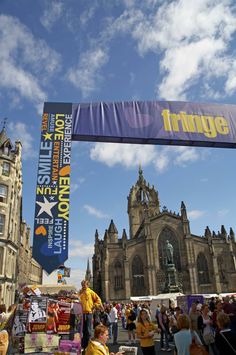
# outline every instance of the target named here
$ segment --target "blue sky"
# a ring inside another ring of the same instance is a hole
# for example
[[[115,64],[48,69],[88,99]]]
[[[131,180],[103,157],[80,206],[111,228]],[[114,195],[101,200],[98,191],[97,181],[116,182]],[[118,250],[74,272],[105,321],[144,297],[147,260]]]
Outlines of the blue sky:
[[[13,142],[19,138],[23,144],[23,217],[32,228],[33,224],[38,152],[43,101],[70,102],[128,101],[135,100],[182,100],[207,103],[236,104],[236,9],[234,0],[184,0],[180,1],[156,0],[92,0],[69,0],[65,1],[45,0],[0,0],[0,118],[8,117],[7,132]],[[235,187],[236,175],[235,150],[183,147],[124,145],[98,143],[72,142],[72,172],[70,218],[70,256],[65,265],[72,268],[71,283],[79,284],[84,275],[88,258],[93,255],[94,235],[97,228],[101,238],[112,217],[121,236],[123,228],[128,232],[127,198],[130,189],[138,177],[138,165],[142,163],[145,179],[158,189],[161,206],[178,213],[182,199],[186,204],[192,234],[203,235],[206,226],[217,232],[223,223],[228,233],[231,225],[236,233],[236,198]],[[56,281],[55,275],[51,275],[50,280]]]

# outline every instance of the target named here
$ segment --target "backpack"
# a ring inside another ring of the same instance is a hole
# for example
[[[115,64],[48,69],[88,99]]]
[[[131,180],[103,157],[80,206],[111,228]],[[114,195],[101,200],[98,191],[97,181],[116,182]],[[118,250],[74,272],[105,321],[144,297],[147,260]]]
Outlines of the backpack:
[[[135,321],[136,319],[136,315],[134,311],[132,310],[131,309],[130,314],[128,317],[129,320],[131,321]]]

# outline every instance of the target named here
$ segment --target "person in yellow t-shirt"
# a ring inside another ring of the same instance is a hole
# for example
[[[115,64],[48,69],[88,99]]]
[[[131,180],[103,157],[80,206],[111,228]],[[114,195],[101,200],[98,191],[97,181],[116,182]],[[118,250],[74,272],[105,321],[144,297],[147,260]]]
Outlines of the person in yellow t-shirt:
[[[94,334],[94,338],[89,341],[88,346],[85,351],[85,355],[121,355],[124,353],[122,352],[113,353],[109,353],[109,349],[106,345],[107,339],[108,341],[109,335],[108,328],[105,326],[100,324],[95,327]]]
[[[148,313],[146,309],[141,309],[143,310],[140,310],[136,326],[136,331],[138,339],[139,338],[142,351],[144,355],[154,355],[156,354],[155,350],[154,341],[154,333],[159,331],[158,330],[157,325],[151,322],[150,321]]]
[[[83,311],[83,331],[82,344],[82,348],[85,349],[86,348],[91,337],[92,331],[92,322],[93,312],[94,308],[99,308],[97,307],[103,308],[102,306],[102,302],[100,298],[93,290],[88,287],[88,281],[84,279],[81,283],[82,288],[79,292],[79,298],[82,305]]]

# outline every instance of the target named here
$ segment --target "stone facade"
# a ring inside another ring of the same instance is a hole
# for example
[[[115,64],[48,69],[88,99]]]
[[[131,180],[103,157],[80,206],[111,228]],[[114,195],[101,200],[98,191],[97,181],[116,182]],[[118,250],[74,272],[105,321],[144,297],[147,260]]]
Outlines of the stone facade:
[[[131,189],[128,197],[129,235],[128,239],[125,229],[119,239],[117,229],[112,219],[109,228],[105,232],[103,239],[99,238],[98,230],[95,234],[95,250],[93,258],[93,288],[105,300],[127,300],[132,296],[156,295],[162,293],[165,287],[166,279],[166,265],[165,244],[168,239],[173,247],[173,256],[177,277],[185,294],[231,292],[236,291],[236,246],[234,233],[231,227],[228,235],[223,225],[217,234],[206,227],[203,237],[191,234],[189,221],[187,215],[187,209],[182,201],[179,214],[172,212],[165,207],[161,210],[157,191],[146,182],[140,167],[138,180]]]
[[[21,224],[21,237],[19,251],[19,257],[17,261],[18,269],[18,285],[20,288],[25,285],[42,284],[42,269],[40,265],[32,258],[32,249],[30,241],[30,228],[24,220]]]
[[[27,252],[23,251],[25,247],[29,248],[29,232],[27,232],[25,225],[22,221],[22,166],[21,162],[22,146],[20,142],[15,142],[15,146],[14,148],[10,140],[6,135],[5,128],[0,133],[0,303],[4,303],[7,307],[14,303],[16,291],[18,291],[18,281],[23,282],[23,275],[18,273],[21,269],[26,275],[29,271],[30,267],[26,257]],[[27,241],[23,241],[23,236],[26,236]],[[30,260],[32,256],[28,253]],[[28,279],[24,278],[24,282]]]

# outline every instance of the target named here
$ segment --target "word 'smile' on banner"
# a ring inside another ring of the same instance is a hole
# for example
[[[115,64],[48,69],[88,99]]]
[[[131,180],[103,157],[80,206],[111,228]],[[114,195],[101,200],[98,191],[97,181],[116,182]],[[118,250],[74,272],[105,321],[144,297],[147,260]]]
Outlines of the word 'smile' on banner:
[[[39,160],[36,191],[36,199],[34,229],[33,252],[33,257],[42,267],[48,274],[53,271],[68,258],[68,235],[69,213],[70,175],[71,146],[72,128],[72,104],[45,103],[41,129],[41,136]]]

